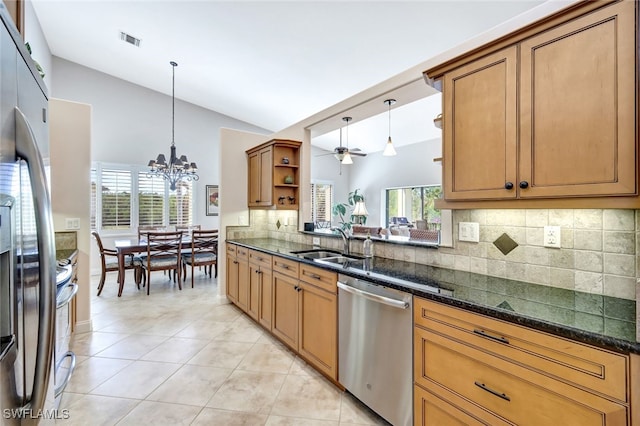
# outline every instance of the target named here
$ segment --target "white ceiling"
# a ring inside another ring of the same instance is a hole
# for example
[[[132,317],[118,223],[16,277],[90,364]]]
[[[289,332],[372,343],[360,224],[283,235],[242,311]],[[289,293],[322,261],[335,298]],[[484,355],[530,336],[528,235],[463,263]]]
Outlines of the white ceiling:
[[[33,5],[53,55],[166,94],[171,95],[171,60],[177,61],[175,97],[273,131],[283,129],[430,58],[543,2],[519,0],[377,1],[278,1],[102,0],[33,0]],[[395,145],[401,145],[426,140],[440,136],[430,120],[439,113],[439,95],[391,110],[391,132]],[[388,134],[388,113],[349,125],[349,145],[370,152],[382,150]],[[335,131],[314,139],[313,144],[330,150],[339,143],[339,133]],[[135,47],[120,40],[121,31],[141,39],[140,47]]]

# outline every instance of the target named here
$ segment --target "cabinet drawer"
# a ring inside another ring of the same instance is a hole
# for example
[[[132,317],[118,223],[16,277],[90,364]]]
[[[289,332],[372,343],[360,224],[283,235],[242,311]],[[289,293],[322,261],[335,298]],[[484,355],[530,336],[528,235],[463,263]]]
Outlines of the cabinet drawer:
[[[297,279],[299,269],[297,261],[286,259],[281,257],[273,256],[272,267],[273,271],[292,277]]]
[[[253,250],[249,250],[249,261],[255,264],[265,268],[271,268],[272,262],[272,256],[259,251]]]
[[[299,279],[305,282],[334,293],[337,293],[337,275],[336,273],[319,268],[304,264],[300,264],[300,272]]]
[[[566,424],[587,425],[627,425],[627,411],[626,407],[518,365],[511,363],[486,352],[445,337],[431,331],[415,328],[414,333],[415,367],[414,376],[418,384],[427,384],[431,381],[437,383],[463,398],[471,401],[503,419],[518,424],[532,424],[537,426]]]
[[[430,383],[428,389],[414,384],[414,425],[431,426],[441,426],[445,425],[450,426],[513,426],[513,423],[509,423],[474,405],[456,395],[444,388],[434,383]]]
[[[249,255],[249,249],[245,248],[246,247],[237,246],[236,251],[236,255],[238,260],[244,260],[248,261]]]
[[[424,327],[451,338],[468,344],[513,362],[563,381],[577,385],[624,402],[627,401],[627,380],[628,356],[611,352],[567,339],[555,336],[477,314],[415,297],[414,308],[414,321],[417,326]]]
[[[226,250],[227,256],[234,257],[236,257],[237,251],[237,246],[234,244],[227,243],[226,246]]]

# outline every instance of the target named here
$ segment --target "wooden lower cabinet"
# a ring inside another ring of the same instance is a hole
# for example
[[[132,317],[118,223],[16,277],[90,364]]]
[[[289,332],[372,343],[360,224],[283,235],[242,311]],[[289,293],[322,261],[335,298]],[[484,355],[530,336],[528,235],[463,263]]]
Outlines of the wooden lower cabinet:
[[[298,279],[276,272],[273,273],[272,288],[273,301],[272,308],[273,314],[272,333],[282,341],[297,352],[298,346]]]
[[[414,425],[427,426],[463,426],[467,425],[472,426],[506,426],[513,425],[489,413],[480,411],[477,415],[452,403],[447,399],[440,396],[440,392],[431,392],[422,388],[421,386],[414,385]]]
[[[337,346],[337,295],[301,281],[298,287],[302,289],[299,293],[299,334],[298,351],[306,360],[328,376],[337,381],[337,369],[338,365],[337,358],[338,351]]]
[[[247,314],[257,321],[259,316],[260,296],[261,279],[260,272],[260,267],[249,262],[249,289],[247,310]]]
[[[630,408],[626,398],[628,376],[619,377],[616,384],[621,390],[598,383],[592,388],[574,384],[582,379],[554,376],[545,371],[550,362],[554,363],[554,351],[575,351],[571,346],[561,347],[559,338],[557,347],[549,347],[549,352],[535,343],[546,339],[547,334],[522,327],[522,333],[515,333],[512,325],[437,303],[414,298],[414,354],[415,424],[433,425],[458,423],[441,423],[446,416],[452,416],[465,424],[530,424],[538,426],[552,425],[611,426],[627,425],[630,420]],[[601,373],[616,373],[615,364],[600,363],[603,356],[598,348],[581,345],[572,362],[581,365],[592,359],[594,365],[605,365]],[[529,353],[527,357],[518,357],[518,346]],[[520,336],[514,347],[510,339],[503,336]],[[622,400],[603,395],[603,389],[612,395],[620,395]],[[472,332],[466,333],[464,324],[471,325]],[[463,332],[459,333],[451,331],[455,328]]]
[[[248,311],[249,291],[249,265],[247,260],[239,257],[238,260],[238,298],[236,303],[239,308],[246,312]]]
[[[272,302],[273,294],[273,275],[271,269],[263,268],[260,271],[259,289],[260,293],[258,315],[258,322],[266,329],[270,331],[272,330],[272,318],[273,312],[272,308],[273,300]]]
[[[228,253],[226,259],[226,290],[227,296],[232,303],[237,304],[238,300],[238,296],[239,264],[236,257],[235,253],[232,255]]]
[[[249,276],[248,249],[230,244],[227,244],[226,272],[227,276],[226,280],[227,292],[227,297],[242,310],[247,312],[249,303],[249,285],[250,287]]]

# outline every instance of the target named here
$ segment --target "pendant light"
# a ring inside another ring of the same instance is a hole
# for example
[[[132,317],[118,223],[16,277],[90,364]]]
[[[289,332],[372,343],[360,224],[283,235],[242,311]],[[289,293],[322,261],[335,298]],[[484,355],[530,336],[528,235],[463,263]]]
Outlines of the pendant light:
[[[164,154],[159,154],[155,160],[150,160],[148,164],[150,169],[146,174],[151,177],[159,177],[168,181],[172,191],[176,191],[176,185],[180,180],[191,181],[197,181],[199,178],[197,174],[197,166],[195,162],[190,163],[185,155],[178,157],[176,154],[176,150],[174,137],[175,133],[175,68],[178,64],[172,60],[170,64],[173,70],[172,85],[172,132],[169,163],[167,163],[166,158]]]
[[[344,164],[348,165],[353,164],[353,161],[348,149],[349,149],[348,127],[348,122],[353,118],[351,117],[343,117],[342,120],[346,122],[346,145],[347,149],[341,161],[342,164]]]
[[[388,99],[383,102],[388,105],[389,117],[389,134],[387,142],[383,152],[383,156],[394,156],[397,154],[392,142],[391,135],[391,117],[390,110],[392,105],[396,103],[396,99]]]

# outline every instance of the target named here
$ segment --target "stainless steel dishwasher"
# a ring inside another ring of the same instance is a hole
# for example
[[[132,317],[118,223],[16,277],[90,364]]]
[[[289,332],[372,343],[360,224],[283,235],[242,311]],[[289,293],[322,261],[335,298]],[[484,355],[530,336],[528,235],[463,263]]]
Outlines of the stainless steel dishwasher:
[[[412,299],[410,294],[395,290],[341,274],[338,279],[339,303],[339,381],[347,390],[394,426],[412,426],[413,411],[412,376]]]

